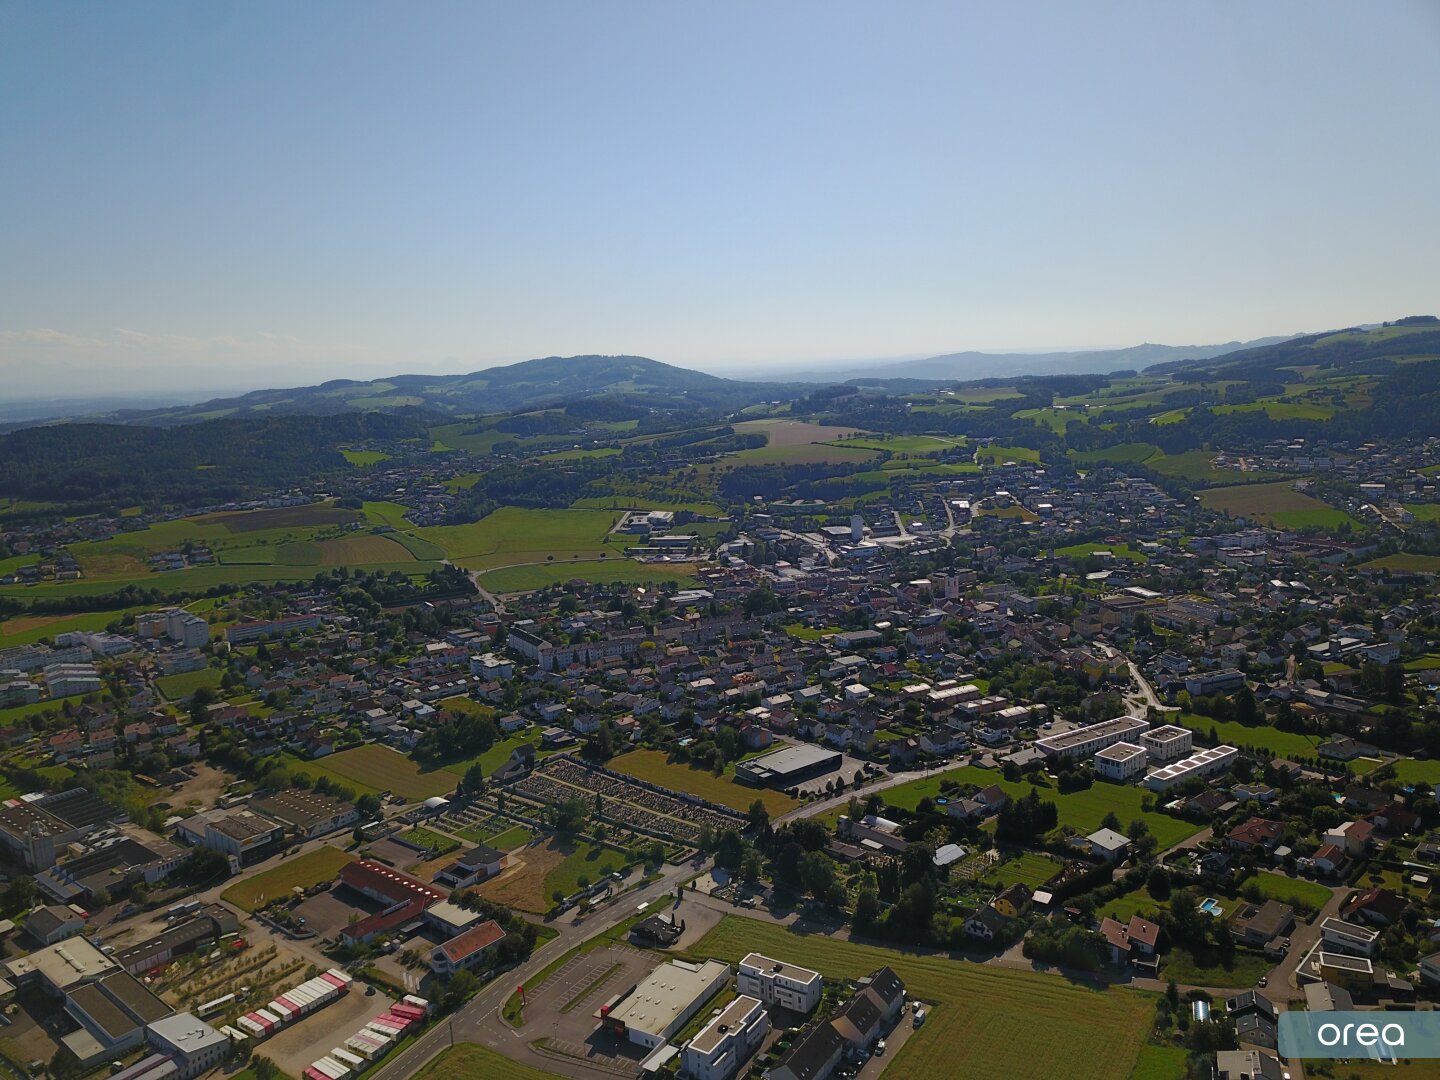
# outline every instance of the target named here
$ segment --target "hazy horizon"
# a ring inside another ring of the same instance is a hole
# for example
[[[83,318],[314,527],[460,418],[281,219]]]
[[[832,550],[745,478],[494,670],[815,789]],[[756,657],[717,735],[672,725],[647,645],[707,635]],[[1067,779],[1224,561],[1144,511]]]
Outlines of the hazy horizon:
[[[7,257],[0,265],[0,374],[10,398],[160,393],[190,397],[408,373],[455,374],[547,355],[629,353],[714,373],[779,372],[974,351],[1025,353],[1165,344],[1205,345],[1433,313],[1440,279],[1430,254],[1440,236],[1440,143],[1424,137],[1427,104],[1440,98],[1440,6],[1413,0],[1375,7],[1294,1],[1254,7],[1034,2],[976,9],[926,2],[896,13],[857,3],[597,6],[570,1],[526,6],[221,3],[9,6],[0,10],[0,97],[10,167],[1,173]]]

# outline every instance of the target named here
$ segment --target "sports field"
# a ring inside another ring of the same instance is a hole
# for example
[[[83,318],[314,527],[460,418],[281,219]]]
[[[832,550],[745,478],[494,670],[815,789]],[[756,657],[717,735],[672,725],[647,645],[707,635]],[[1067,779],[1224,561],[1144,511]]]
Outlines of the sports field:
[[[606,765],[613,770],[677,791],[686,792],[720,805],[744,811],[759,797],[773,818],[799,806],[798,801],[780,791],[767,788],[753,788],[737,783],[728,776],[715,776],[708,770],[691,768],[688,764],[668,762],[663,751],[642,749],[611,759]]]
[[[578,578],[592,584],[606,584],[618,582],[633,584],[646,584],[670,581],[687,586],[695,584],[697,579],[692,575],[696,564],[642,564],[624,558],[604,561],[588,561],[571,560],[507,567],[482,573],[480,580],[483,587],[492,592],[503,593],[532,591]]]
[[[286,860],[278,865],[253,876],[244,878],[227,888],[221,895],[221,899],[252,913],[267,902],[290,895],[295,887],[306,888],[333,879],[343,866],[354,860],[355,856],[327,845]]]
[[[633,539],[611,541],[608,535],[621,516],[615,511],[570,509],[564,510],[503,507],[474,523],[434,526],[414,530],[414,534],[439,546],[451,561],[471,570],[489,570],[508,565],[600,559],[602,555],[611,558],[622,558],[625,544],[634,543]]]
[[[784,927],[728,915],[688,952],[695,958],[716,957],[733,963],[752,951],[804,963],[832,979],[855,979],[888,965],[904,980],[907,994],[931,1003],[930,1016],[884,1068],[887,1080],[932,1080],[937,1077],[1003,1077],[1007,1080],[1109,1080],[1131,1076],[1153,1017],[1155,996],[1126,989],[1099,990],[1053,975],[961,962],[946,956],[921,956],[814,935],[797,934]]]
[[[1333,529],[1346,523],[1358,528],[1358,523],[1346,513],[1293,488],[1290,481],[1213,488],[1200,493],[1202,505],[1233,517],[1241,517],[1266,523],[1278,528],[1298,529],[1311,528]]]
[[[411,801],[449,794],[456,786],[456,775],[444,769],[423,771],[412,759],[390,748],[377,744],[366,744],[310,761],[292,759],[287,763],[292,770],[303,772],[313,777],[327,776],[336,783],[352,788],[359,794],[376,794],[388,790]]]

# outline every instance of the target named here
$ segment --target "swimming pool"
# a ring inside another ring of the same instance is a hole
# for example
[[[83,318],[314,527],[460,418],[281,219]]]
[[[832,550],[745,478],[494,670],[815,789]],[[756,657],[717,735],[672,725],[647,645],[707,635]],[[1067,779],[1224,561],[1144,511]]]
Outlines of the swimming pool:
[[[1224,908],[1215,898],[1207,898],[1199,905],[1199,909],[1215,917],[1223,915]]]

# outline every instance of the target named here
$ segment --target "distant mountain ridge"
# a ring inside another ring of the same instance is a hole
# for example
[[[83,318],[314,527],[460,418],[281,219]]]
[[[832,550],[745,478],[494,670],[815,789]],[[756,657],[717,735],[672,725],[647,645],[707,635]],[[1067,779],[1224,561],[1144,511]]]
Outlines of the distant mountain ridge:
[[[875,365],[820,375],[795,375],[808,381],[861,381],[875,379],[969,380],[1024,375],[1103,374],[1118,370],[1138,370],[1158,363],[1208,359],[1233,352],[1282,342],[1294,335],[1261,338],[1247,342],[1233,341],[1222,344],[1186,346],[1174,346],[1146,343],[1121,349],[1064,351],[1041,353],[999,353],[968,351],[938,355],[922,359]]]
[[[688,405],[716,409],[737,409],[793,389],[784,384],[726,379],[636,356],[585,356],[541,358],[460,375],[400,375],[370,381],[339,379],[308,387],[258,390],[234,397],[216,399],[189,406],[144,410],[124,410],[109,414],[104,419],[128,423],[177,424],[219,418],[285,414],[325,415],[354,410],[388,410],[416,408],[447,415],[469,415],[539,408],[603,395],[633,405],[672,409]]]

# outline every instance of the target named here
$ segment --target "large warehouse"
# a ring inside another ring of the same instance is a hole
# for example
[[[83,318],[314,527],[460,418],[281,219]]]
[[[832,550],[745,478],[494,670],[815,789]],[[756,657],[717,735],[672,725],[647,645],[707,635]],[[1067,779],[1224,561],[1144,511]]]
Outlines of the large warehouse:
[[[737,763],[735,775],[737,780],[757,786],[783,788],[838,769],[842,761],[842,753],[825,747],[805,744],[786,747],[750,760]]]
[[[626,1037],[633,1044],[652,1049],[668,1041],[729,981],[730,969],[728,964],[715,960],[708,960],[699,965],[672,959],[658,967],[607,1013],[605,1022],[614,1033]]]

